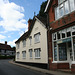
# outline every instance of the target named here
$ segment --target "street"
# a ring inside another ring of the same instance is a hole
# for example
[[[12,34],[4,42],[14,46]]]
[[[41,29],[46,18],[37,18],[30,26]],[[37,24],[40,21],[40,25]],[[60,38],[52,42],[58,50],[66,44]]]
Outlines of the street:
[[[0,75],[46,75],[46,74],[35,71],[21,67],[14,65],[9,63],[10,60],[0,60]]]

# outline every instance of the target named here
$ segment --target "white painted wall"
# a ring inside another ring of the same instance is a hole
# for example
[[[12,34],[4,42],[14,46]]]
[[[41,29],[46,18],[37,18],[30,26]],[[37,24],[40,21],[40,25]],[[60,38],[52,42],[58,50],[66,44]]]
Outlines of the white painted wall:
[[[31,37],[32,35],[32,43],[30,46],[29,38],[26,39],[26,47],[23,48],[23,45],[21,40],[20,43],[20,48],[15,50],[17,51],[15,52],[20,52],[20,56],[18,60],[16,57],[16,61],[25,62],[39,63],[48,63],[48,56],[47,43],[47,29],[42,25],[41,24],[41,23],[36,20],[34,26],[30,35]],[[36,43],[35,45],[34,38],[34,34],[38,33],[39,31],[41,33],[40,38],[40,43]],[[34,48],[35,50],[37,48],[41,48],[40,57],[41,58],[36,59],[35,56]],[[33,55],[32,59],[30,58],[29,53],[29,49],[33,49]],[[22,56],[22,51],[26,50],[24,51],[26,51],[26,57],[24,60]]]

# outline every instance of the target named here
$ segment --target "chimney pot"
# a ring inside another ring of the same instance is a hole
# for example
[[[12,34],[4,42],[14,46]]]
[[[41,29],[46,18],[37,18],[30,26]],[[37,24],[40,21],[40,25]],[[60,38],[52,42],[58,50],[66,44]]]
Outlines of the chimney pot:
[[[5,45],[7,45],[7,41],[5,41]]]

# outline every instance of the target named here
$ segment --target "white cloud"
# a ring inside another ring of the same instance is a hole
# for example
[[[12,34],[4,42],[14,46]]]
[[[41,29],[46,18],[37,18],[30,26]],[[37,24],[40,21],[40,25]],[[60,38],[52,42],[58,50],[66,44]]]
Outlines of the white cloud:
[[[9,43],[7,44],[13,46],[11,47],[15,46],[15,42],[18,40],[16,39],[12,41],[7,42]]]
[[[0,40],[3,39],[5,39],[7,37],[0,34]]]
[[[24,12],[24,8],[22,6],[16,5],[16,4],[12,2],[10,4],[9,0],[0,0],[0,16],[2,19],[0,22],[0,26],[1,26],[7,31],[18,31],[24,28],[27,29],[28,25],[27,27],[26,20],[24,18],[25,15],[23,14]]]
[[[24,33],[25,32],[21,31],[19,32],[20,36],[21,37]]]

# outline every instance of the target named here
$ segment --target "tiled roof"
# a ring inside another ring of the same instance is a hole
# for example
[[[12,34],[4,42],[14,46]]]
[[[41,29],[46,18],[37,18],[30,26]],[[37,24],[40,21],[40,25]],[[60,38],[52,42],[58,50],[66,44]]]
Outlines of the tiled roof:
[[[9,45],[4,44],[0,43],[0,49],[7,50],[12,50],[11,46]]]
[[[21,41],[19,40],[24,40],[29,37],[30,34],[33,28],[34,24],[36,20],[37,17],[38,18],[43,24],[43,26],[44,24],[46,28],[47,27],[46,24],[47,21],[45,21],[47,20],[41,17],[38,17],[36,15],[36,19],[35,17],[34,17],[32,22],[30,26],[30,29],[19,38],[15,43],[17,43]]]

